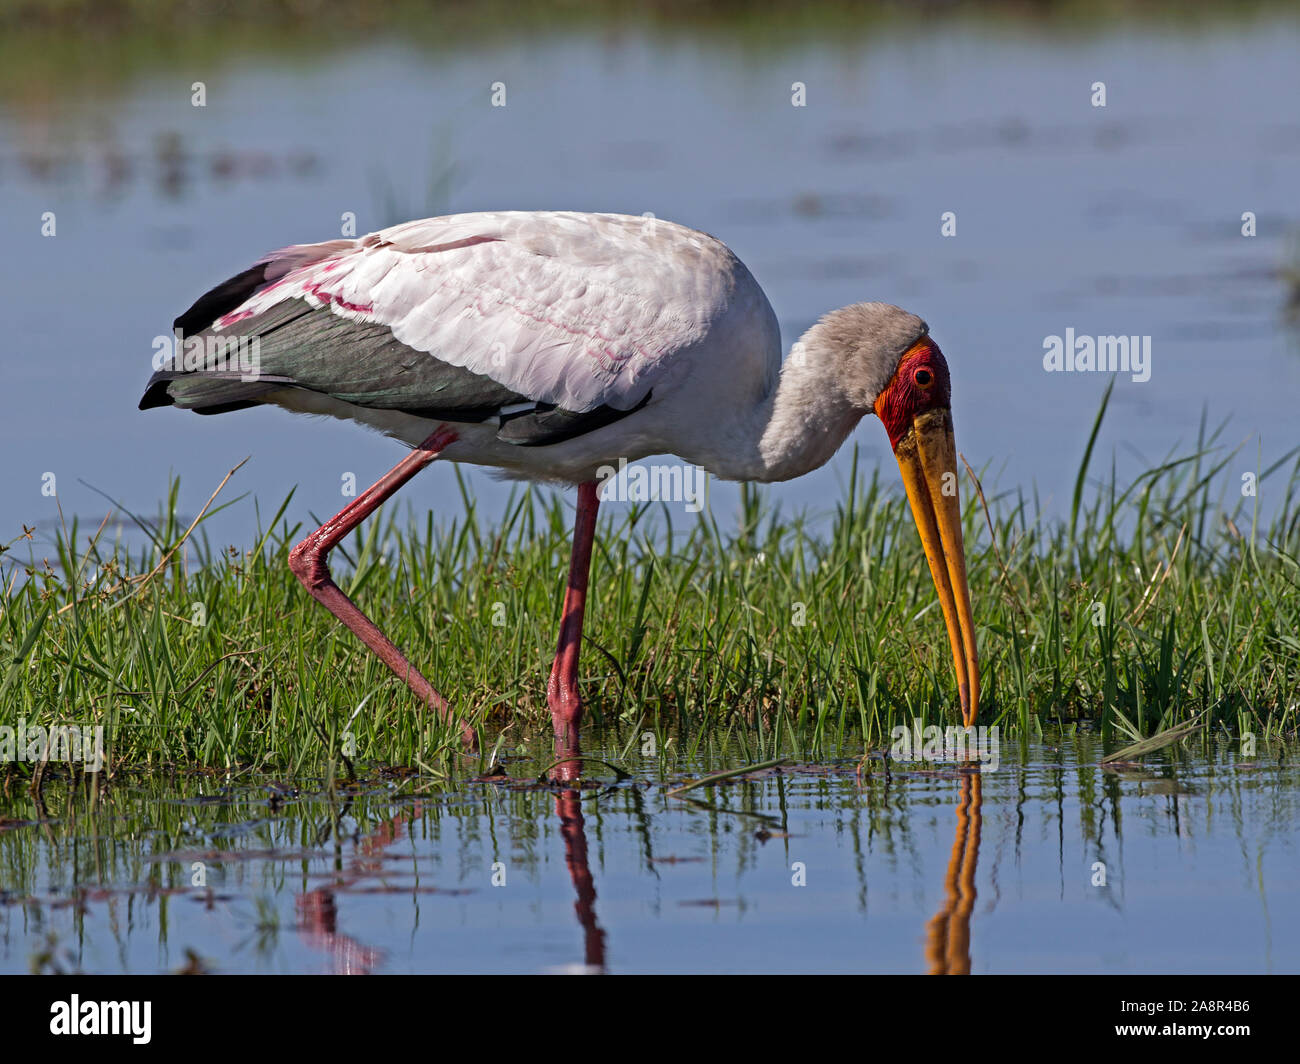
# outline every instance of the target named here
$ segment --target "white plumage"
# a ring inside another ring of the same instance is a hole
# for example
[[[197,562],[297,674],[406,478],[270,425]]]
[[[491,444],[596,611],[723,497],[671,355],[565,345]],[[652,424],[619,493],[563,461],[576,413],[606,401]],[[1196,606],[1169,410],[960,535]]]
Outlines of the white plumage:
[[[289,247],[266,257],[280,275],[214,323],[214,331],[237,331],[241,322],[286,300],[299,299],[351,321],[383,323],[412,350],[492,378],[531,399],[580,412],[602,406],[632,410],[653,390],[652,406],[662,409],[683,386],[711,391],[725,378],[728,392],[753,396],[770,388],[780,365],[779,331],[772,308],[752,275],[726,246],[711,236],[660,219],[560,212],[488,212],[429,219],[398,225],[355,240]],[[636,459],[659,448],[671,450],[672,439],[620,421],[590,440],[557,445],[568,454],[534,455],[511,445],[492,445],[487,425],[463,434],[487,454],[448,453],[449,458],[499,466],[527,475],[578,481],[612,458]],[[322,413],[364,421],[413,445],[429,435],[431,422],[392,411],[368,409],[297,391],[272,393],[267,400],[301,412]]]

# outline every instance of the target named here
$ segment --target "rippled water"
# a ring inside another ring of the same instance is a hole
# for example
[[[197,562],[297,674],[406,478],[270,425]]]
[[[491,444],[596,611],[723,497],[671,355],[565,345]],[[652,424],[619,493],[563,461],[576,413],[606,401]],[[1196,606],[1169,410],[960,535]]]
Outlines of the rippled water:
[[[1084,737],[1003,750],[998,771],[971,774],[946,765],[912,766],[850,756],[821,763],[801,762],[675,796],[666,793],[702,771],[745,764],[734,749],[697,760],[630,757],[621,782],[608,766],[587,760],[581,787],[537,780],[552,759],[508,758],[502,775],[447,790],[421,777],[371,778],[348,793],[325,794],[319,786],[189,775],[116,780],[95,805],[52,783],[42,812],[24,794],[0,805],[0,970],[169,971],[193,965],[224,972],[823,972],[1294,972],[1300,969],[1300,773],[1277,749],[1247,762],[1225,747],[1103,770],[1098,743]],[[617,762],[619,750],[595,754]]]

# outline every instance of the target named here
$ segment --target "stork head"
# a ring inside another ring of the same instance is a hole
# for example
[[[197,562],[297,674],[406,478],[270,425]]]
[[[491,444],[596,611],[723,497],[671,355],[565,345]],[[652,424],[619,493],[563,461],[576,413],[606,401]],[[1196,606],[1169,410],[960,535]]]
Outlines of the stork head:
[[[818,325],[848,361],[846,380],[849,401],[860,411],[875,413],[883,423],[896,456],[945,619],[965,723],[973,725],[979,699],[979,670],[965,560],[958,491],[957,458],[952,424],[950,378],[946,360],[921,319],[887,303],[861,303],[831,313]]]

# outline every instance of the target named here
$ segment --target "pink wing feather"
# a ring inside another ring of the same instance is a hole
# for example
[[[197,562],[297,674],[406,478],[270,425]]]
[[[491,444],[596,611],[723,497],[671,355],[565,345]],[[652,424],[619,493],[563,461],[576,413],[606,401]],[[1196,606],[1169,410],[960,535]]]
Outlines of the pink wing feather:
[[[286,299],[303,299],[347,319],[387,324],[399,341],[418,351],[495,379],[518,393],[577,412],[604,405],[630,410],[673,371],[673,355],[702,342],[733,300],[738,283],[753,279],[724,244],[702,233],[655,218],[558,212],[492,212],[449,216],[406,223],[359,238],[285,248],[266,257],[268,283],[214,325],[223,330]]]

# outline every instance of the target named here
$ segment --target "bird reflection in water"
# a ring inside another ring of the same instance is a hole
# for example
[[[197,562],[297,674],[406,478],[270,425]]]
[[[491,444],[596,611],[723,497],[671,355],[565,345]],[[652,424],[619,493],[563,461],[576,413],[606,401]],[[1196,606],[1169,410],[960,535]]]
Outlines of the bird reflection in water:
[[[598,924],[595,912],[596,892],[588,861],[588,848],[579,790],[572,787],[562,789],[556,794],[555,807],[565,845],[566,864],[576,893],[575,911],[584,936],[584,964],[567,970],[589,974],[605,974],[605,933]],[[581,778],[582,766],[580,746],[575,736],[555,738],[555,765],[550,772],[550,779],[555,783],[575,783]]]
[[[334,974],[349,975],[371,974],[384,957],[383,951],[366,945],[338,930],[338,913],[334,891],[322,888],[298,895],[296,906],[299,932],[305,944],[314,949],[326,951],[330,958],[330,969]]]
[[[384,959],[384,951],[368,946],[339,930],[336,891],[355,889],[359,881],[382,874],[385,851],[409,829],[408,821],[421,815],[419,807],[387,820],[374,832],[360,842],[358,854],[324,886],[298,895],[296,905],[299,933],[306,946],[329,953],[331,970],[336,974],[370,974]],[[548,775],[553,784],[574,784],[557,789],[555,807],[565,848],[565,860],[576,894],[574,909],[583,932],[584,962],[563,970],[591,974],[605,973],[605,933],[598,924],[595,912],[596,891],[588,859],[588,849],[579,783],[582,771],[581,749],[576,740],[556,739],[555,762]]]
[[[331,972],[335,974],[371,974],[384,958],[384,951],[365,944],[339,930],[336,892],[353,889],[363,880],[383,873],[386,850],[401,838],[410,819],[420,815],[418,803],[412,811],[402,813],[382,823],[379,828],[359,842],[356,854],[344,868],[338,869],[328,885],[302,893],[296,899],[297,928],[304,943],[311,948],[329,953]]]
[[[977,894],[975,880],[981,829],[982,779],[979,769],[963,772],[961,780],[961,796],[957,809],[957,828],[945,879],[945,902],[943,907],[927,924],[926,957],[930,974],[970,974],[970,918]]]

